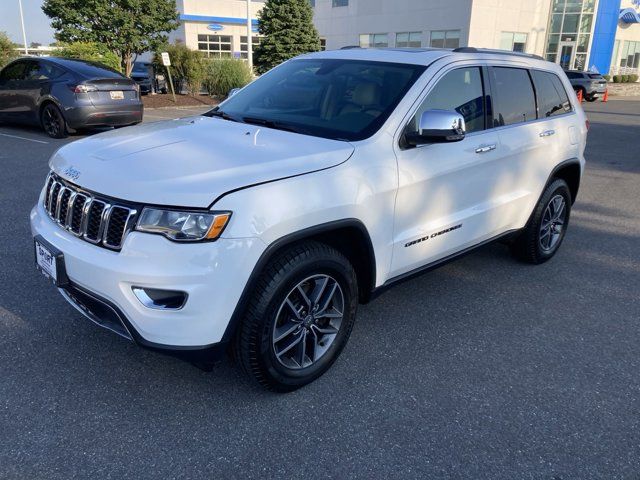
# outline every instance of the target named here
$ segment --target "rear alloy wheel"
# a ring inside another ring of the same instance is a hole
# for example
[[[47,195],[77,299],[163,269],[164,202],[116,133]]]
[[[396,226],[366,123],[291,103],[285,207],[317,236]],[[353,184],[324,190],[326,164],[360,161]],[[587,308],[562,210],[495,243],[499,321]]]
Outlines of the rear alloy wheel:
[[[279,254],[268,263],[257,282],[238,331],[234,348],[235,357],[246,373],[268,389],[283,392],[291,391],[310,383],[327,371],[338,357],[349,338],[355,319],[358,295],[356,275],[349,261],[339,252],[324,244],[311,241],[299,244]]]
[[[54,103],[48,103],[43,109],[41,115],[41,123],[44,130],[50,137],[58,139],[65,138],[67,135],[67,129],[66,122],[59,108]]]
[[[527,225],[512,244],[512,251],[520,259],[533,264],[540,264],[550,259],[556,253],[564,238],[569,223],[571,204],[571,194],[565,181],[561,179],[556,179],[546,188],[535,209]]]

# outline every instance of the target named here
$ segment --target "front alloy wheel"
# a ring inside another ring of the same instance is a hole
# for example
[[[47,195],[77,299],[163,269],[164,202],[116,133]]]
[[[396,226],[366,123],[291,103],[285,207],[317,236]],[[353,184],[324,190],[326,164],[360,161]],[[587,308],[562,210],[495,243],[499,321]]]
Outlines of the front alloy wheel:
[[[275,323],[272,336],[272,343],[275,356],[280,364],[287,368],[300,369],[308,367],[322,358],[327,352],[335,340],[342,322],[344,309],[344,295],[338,282],[329,275],[315,275],[305,279],[293,288],[282,303],[275,318]]]
[[[314,241],[308,241],[290,247],[279,253],[268,262],[252,289],[251,297],[247,305],[233,345],[233,353],[243,370],[268,389],[283,392],[295,390],[315,380],[327,371],[338,357],[348,340],[354,323],[358,298],[358,287],[355,271],[346,257],[328,245]]]

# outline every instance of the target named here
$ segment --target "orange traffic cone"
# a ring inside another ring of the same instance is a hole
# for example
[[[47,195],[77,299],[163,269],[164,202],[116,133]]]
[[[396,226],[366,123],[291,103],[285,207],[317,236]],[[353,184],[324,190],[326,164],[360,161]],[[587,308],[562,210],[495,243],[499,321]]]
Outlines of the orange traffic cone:
[[[583,95],[582,90],[578,90],[577,93],[577,98],[579,103],[582,103],[583,101]]]
[[[603,97],[602,102],[607,102],[608,100],[608,88],[607,90],[606,88],[605,93]]]

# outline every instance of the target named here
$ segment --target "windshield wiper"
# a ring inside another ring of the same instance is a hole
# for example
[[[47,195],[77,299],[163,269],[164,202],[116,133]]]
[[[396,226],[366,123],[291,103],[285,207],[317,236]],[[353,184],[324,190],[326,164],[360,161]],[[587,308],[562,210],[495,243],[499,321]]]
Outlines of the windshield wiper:
[[[203,114],[205,116],[222,118],[222,119],[235,122],[240,122],[242,121],[238,119],[221,110],[217,108]]]
[[[242,120],[248,124],[261,125],[269,128],[303,134],[307,134],[306,131],[285,123],[271,120],[254,117],[243,117]]]

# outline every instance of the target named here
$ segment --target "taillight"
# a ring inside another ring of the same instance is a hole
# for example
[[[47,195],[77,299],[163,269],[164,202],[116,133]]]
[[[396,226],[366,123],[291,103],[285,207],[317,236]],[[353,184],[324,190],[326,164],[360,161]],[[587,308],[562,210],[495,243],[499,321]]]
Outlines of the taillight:
[[[94,91],[97,91],[97,88],[93,86],[81,84],[77,84],[79,85],[70,85],[69,88],[75,93],[86,93]]]

